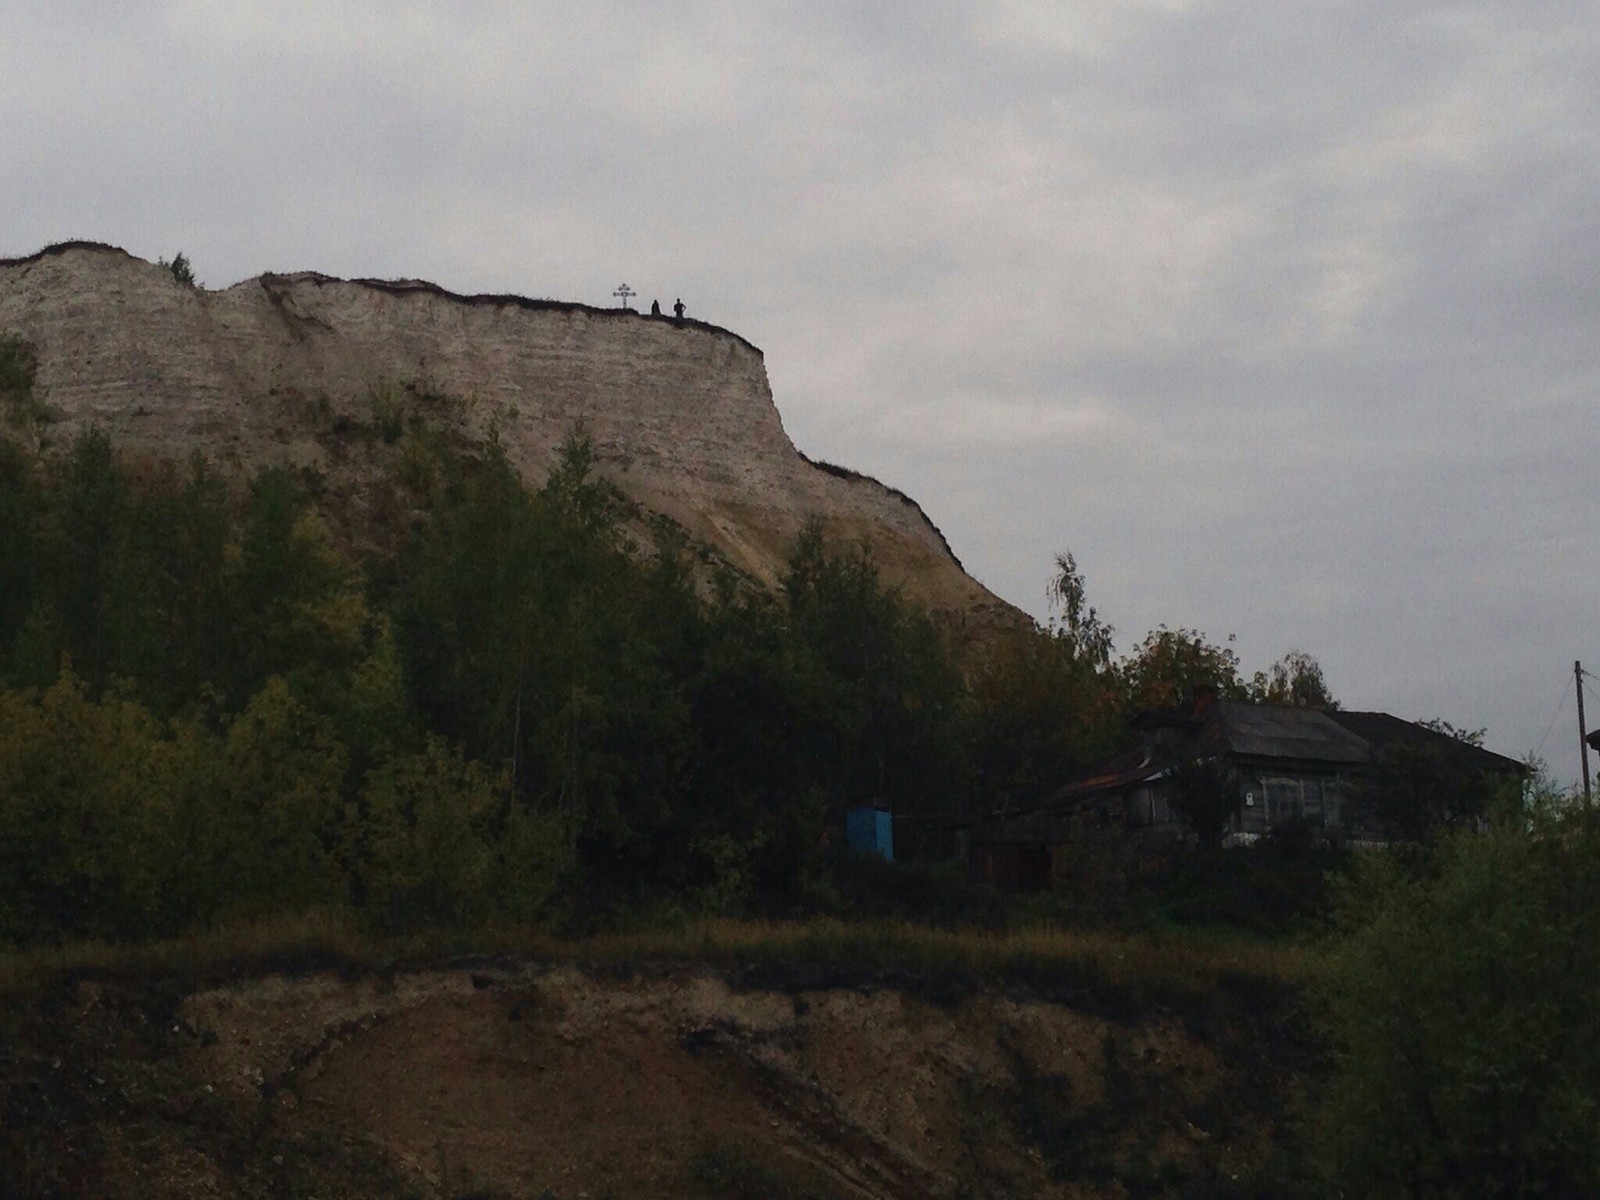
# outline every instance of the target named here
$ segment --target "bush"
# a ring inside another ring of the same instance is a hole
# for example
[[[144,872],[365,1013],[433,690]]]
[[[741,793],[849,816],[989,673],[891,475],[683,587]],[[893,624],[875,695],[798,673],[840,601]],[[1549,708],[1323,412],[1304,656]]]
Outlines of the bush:
[[[33,390],[37,368],[37,357],[31,345],[20,337],[0,333],[0,412],[8,426],[17,427],[40,423],[48,419],[49,411],[35,396]]]
[[[178,284],[188,287],[196,287],[197,283],[190,261],[184,253],[179,251],[170,263],[163,259],[159,260],[159,264],[167,269]]]
[[[1330,877],[1348,861],[1342,852],[1325,846],[1285,843],[1277,838],[1266,838],[1246,848],[1177,854],[1161,869],[1141,879],[1138,904],[1148,915],[1181,925],[1226,925],[1270,936],[1299,933],[1326,927],[1331,908]]]
[[[1341,1195],[1411,1197],[1594,1196],[1600,1191],[1600,935],[1600,822],[1591,810],[1504,824],[1485,835],[1458,832],[1418,861],[1391,855],[1366,857],[1337,894],[1342,934],[1322,998],[1337,1058],[1320,1120],[1326,1172]]]
[[[368,776],[363,794],[361,834],[366,844],[365,877],[369,906],[392,926],[459,924],[486,917],[492,898],[490,884],[494,864],[490,824],[504,805],[503,787],[481,765],[466,760],[435,737],[428,737],[420,751],[384,762]]]
[[[205,912],[207,890],[221,886],[206,847],[216,831],[210,804],[216,745],[194,725],[161,726],[139,703],[115,693],[94,701],[81,681],[65,670],[50,689],[0,692],[0,943],[30,945],[74,937],[137,938],[176,933]]]

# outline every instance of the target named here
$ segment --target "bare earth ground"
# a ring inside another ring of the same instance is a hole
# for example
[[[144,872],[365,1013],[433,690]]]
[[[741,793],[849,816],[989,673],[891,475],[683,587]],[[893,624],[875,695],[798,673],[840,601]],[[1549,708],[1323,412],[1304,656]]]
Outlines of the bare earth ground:
[[[530,964],[493,963],[389,976],[267,976],[188,994],[107,982],[78,982],[8,1018],[0,1068],[6,1161],[0,1195],[520,1197],[1062,1197],[1258,1195],[1251,1182],[1270,1155],[1293,1079],[1254,1051],[1249,1015],[1114,1014],[986,985],[918,998],[916,986],[733,986],[722,972],[688,966],[625,972]]]

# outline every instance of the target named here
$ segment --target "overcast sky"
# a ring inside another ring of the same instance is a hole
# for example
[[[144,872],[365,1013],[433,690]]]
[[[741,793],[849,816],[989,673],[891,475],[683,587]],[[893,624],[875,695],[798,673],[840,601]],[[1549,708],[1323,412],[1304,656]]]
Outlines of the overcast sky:
[[[1343,704],[1488,728],[1491,749],[1542,754],[1562,780],[1578,776],[1572,661],[1600,662],[1600,3],[1533,0],[1499,2],[1078,0],[579,3],[0,0],[0,256],[79,236],[153,258],[184,250],[207,287],[222,287],[267,270],[431,279],[455,291],[507,291],[608,305],[619,283],[740,333],[762,348],[785,426],[802,451],[870,473],[916,496],[976,578],[1038,616],[1055,552],[1072,550],[1122,651],[1163,622],[1234,642],[1247,673],[1298,647],[1315,655]]]

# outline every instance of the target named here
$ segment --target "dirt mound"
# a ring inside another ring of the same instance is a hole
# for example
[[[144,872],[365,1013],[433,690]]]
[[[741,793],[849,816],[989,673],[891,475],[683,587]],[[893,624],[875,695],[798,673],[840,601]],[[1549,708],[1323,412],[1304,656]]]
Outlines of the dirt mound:
[[[312,1195],[455,1197],[900,1197],[1236,1194],[1270,1156],[1287,1076],[1252,1052],[1249,1032],[1163,1013],[1122,1021],[986,986],[942,1003],[870,984],[814,990],[742,989],[708,969],[688,967],[627,974],[505,963],[380,977],[269,977],[179,996],[82,983],[24,1035],[0,1080],[13,1129],[9,1149],[27,1156],[33,1172],[12,1177],[63,1186],[65,1170],[92,1193],[111,1196]]]

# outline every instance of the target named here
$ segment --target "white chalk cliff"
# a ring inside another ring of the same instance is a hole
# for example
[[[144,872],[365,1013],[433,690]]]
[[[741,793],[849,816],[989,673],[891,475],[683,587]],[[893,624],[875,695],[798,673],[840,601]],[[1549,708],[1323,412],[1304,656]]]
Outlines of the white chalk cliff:
[[[180,285],[169,270],[105,245],[69,243],[0,264],[0,334],[23,338],[37,354],[35,394],[53,413],[52,434],[65,438],[94,422],[127,450],[177,458],[200,451],[217,462],[250,469],[277,462],[309,467],[352,495],[387,447],[336,437],[337,431],[369,427],[380,410],[402,412],[471,441],[497,430],[510,460],[533,483],[547,474],[565,437],[581,422],[593,442],[601,471],[643,508],[670,517],[746,573],[771,583],[808,515],[820,516],[831,538],[867,538],[885,576],[947,619],[975,631],[1017,615],[963,571],[941,535],[912,500],[874,480],[814,465],[791,444],[773,401],[761,352],[737,335],[704,323],[511,296],[458,296],[421,281],[340,280],[314,273],[268,274],[216,291]]]

